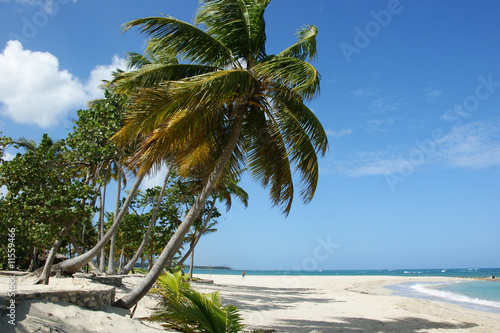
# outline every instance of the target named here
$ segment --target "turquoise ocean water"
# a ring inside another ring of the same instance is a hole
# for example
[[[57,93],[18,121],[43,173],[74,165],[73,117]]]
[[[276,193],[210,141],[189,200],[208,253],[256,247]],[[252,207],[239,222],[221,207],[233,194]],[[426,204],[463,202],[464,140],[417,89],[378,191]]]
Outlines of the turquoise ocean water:
[[[285,276],[296,276],[300,275],[321,276],[360,276],[367,275],[390,276],[410,276],[433,277],[486,278],[491,278],[487,280],[472,280],[441,282],[414,282],[401,284],[389,287],[396,294],[401,296],[422,298],[425,299],[443,301],[482,311],[500,313],[500,268],[468,268],[466,269],[425,269],[369,270],[328,270],[306,271],[282,270],[245,270],[246,275]],[[196,270],[195,268],[194,273],[203,274],[208,274],[241,275],[243,270]],[[492,275],[497,278],[491,279]]]

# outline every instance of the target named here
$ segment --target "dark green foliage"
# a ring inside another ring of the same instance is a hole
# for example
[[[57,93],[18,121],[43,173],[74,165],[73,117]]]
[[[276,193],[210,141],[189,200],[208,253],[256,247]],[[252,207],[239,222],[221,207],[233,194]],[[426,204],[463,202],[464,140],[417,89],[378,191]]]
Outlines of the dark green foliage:
[[[8,192],[0,201],[0,223],[3,230],[12,228],[16,228],[16,254],[20,264],[32,247],[46,249],[51,247],[59,232],[66,222],[71,219],[76,219],[79,224],[89,220],[94,209],[87,204],[95,194],[94,190],[82,182],[78,177],[78,167],[68,159],[69,152],[64,140],[54,141],[45,133],[38,146],[26,140],[20,140],[20,142],[4,141],[25,149],[24,154],[19,153],[10,161],[3,161],[0,167],[0,186],[4,186]]]
[[[173,329],[182,332],[204,332],[208,333],[239,332],[244,328],[241,317],[237,308],[231,305],[222,306],[220,296],[218,292],[214,292],[210,294],[202,294],[191,287],[189,283],[182,280],[181,272],[177,272],[173,274],[167,273],[159,277],[157,281],[158,287],[151,291],[160,297],[160,302],[157,307],[150,320],[161,322],[164,327],[168,329]]]

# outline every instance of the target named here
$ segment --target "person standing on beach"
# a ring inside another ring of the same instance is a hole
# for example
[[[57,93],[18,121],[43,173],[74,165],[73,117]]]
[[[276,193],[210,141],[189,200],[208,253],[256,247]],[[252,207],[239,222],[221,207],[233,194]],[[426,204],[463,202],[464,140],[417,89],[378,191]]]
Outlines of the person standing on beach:
[[[245,271],[243,271],[242,274],[242,278],[246,277],[245,276]]]

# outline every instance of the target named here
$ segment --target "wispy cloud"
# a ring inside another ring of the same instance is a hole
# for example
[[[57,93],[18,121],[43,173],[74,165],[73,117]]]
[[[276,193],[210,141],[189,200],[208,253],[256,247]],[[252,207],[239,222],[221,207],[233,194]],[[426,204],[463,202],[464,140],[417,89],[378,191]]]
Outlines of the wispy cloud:
[[[367,126],[367,130],[370,132],[386,132],[388,131],[390,126],[394,124],[394,119],[390,118],[386,118],[388,119],[373,119],[369,120],[366,122]]]
[[[378,115],[390,113],[390,112],[400,110],[404,105],[403,99],[401,97],[390,91],[385,91],[377,85],[369,85],[369,86],[349,91],[349,97],[353,99],[358,99],[367,101],[366,109],[367,111],[365,114],[368,116]]]
[[[437,142],[439,150],[439,158],[441,163],[458,167],[473,168],[484,168],[494,166],[500,166],[500,122],[473,122],[468,124],[454,128]]]
[[[329,136],[337,138],[344,136],[348,136],[354,131],[350,128],[345,128],[347,129],[342,129],[337,131],[331,130],[326,130],[326,134]]]
[[[426,100],[432,103],[436,103],[440,96],[441,97],[442,96],[444,92],[443,90],[432,87],[428,87],[428,88],[423,89],[424,97]]]
[[[376,85],[371,85],[369,86],[352,90],[349,93],[352,98],[366,98],[374,96],[380,94],[382,91],[382,89]]]
[[[425,148],[420,143],[404,146],[396,146],[376,151],[359,151],[344,155],[336,154],[334,160],[328,165],[322,167],[322,173],[342,175],[353,177],[374,176],[412,173],[419,168],[427,166],[438,166],[449,168],[479,169],[490,167],[500,167],[500,121],[478,121],[454,128],[436,140],[428,140]]]

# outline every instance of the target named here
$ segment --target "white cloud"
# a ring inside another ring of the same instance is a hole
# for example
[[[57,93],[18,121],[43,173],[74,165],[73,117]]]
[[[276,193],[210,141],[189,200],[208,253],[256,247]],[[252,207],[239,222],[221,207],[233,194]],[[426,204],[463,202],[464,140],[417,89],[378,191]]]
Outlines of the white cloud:
[[[0,56],[0,112],[6,115],[17,123],[26,124],[35,124],[41,127],[45,128],[57,125],[62,118],[71,110],[84,107],[88,101],[102,97],[103,93],[97,89],[101,79],[109,79],[112,70],[123,64],[123,60],[115,57],[112,64],[107,66],[98,66],[90,73],[90,77],[85,84],[65,69],[60,69],[58,58],[47,52],[36,52],[25,50],[19,41],[9,41]]]
[[[125,69],[127,66],[126,60],[115,55],[112,60],[112,65],[98,65],[91,71],[90,76],[85,85],[85,89],[90,99],[102,98],[103,92],[99,87],[102,83],[103,79],[108,81],[112,79],[112,72],[119,68]]]
[[[328,130],[326,130],[326,134],[329,136],[331,136],[336,138],[344,136],[348,136],[354,131],[350,128],[346,128],[338,131]]]

